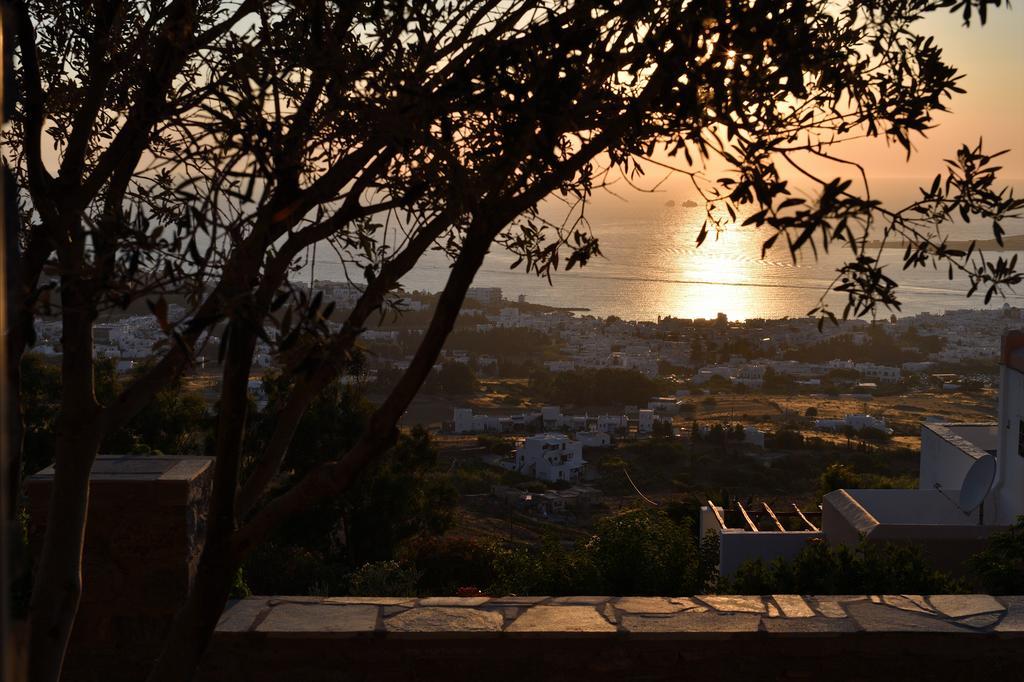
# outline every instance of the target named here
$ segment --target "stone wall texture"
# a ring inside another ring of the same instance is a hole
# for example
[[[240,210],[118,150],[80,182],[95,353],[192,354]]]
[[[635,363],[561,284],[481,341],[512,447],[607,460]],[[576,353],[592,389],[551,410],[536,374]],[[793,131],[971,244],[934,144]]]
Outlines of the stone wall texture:
[[[74,682],[110,682],[143,680],[177,609],[184,601],[195,573],[204,534],[206,506],[211,484],[211,458],[100,456],[94,466],[91,482],[89,513],[83,556],[83,590],[62,678]],[[30,542],[38,560],[46,524],[53,473],[52,467],[30,478],[27,485],[30,525]]]
[[[467,681],[474,680],[585,681],[626,680],[865,680],[1024,680],[1024,597],[995,598],[985,595],[925,596],[912,595],[811,597],[775,595],[771,596],[496,598],[360,598],[254,597],[232,603],[221,619],[199,676],[203,682],[369,680]]]

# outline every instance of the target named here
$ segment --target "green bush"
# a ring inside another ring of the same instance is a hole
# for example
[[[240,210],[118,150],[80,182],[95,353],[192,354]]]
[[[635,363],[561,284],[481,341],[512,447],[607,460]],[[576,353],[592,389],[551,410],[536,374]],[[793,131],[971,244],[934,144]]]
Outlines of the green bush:
[[[689,518],[677,523],[661,510],[634,509],[600,519],[591,538],[568,549],[550,537],[538,547],[508,545],[495,547],[494,569],[495,581],[490,590],[493,594],[604,594],[627,595],[686,595],[701,591],[710,572],[701,561]],[[717,565],[717,551],[713,561]]]
[[[366,563],[349,576],[349,594],[356,596],[379,596],[412,597],[416,596],[417,592],[416,588],[419,576],[415,569],[393,560]]]
[[[405,553],[409,561],[414,564],[418,573],[417,593],[421,595],[454,595],[464,588],[485,588],[493,584],[495,578],[493,568],[494,556],[493,549],[472,539],[423,537],[410,544]]]
[[[966,591],[966,584],[932,567],[919,547],[898,544],[862,542],[854,549],[844,546],[831,546],[823,540],[811,540],[794,559],[768,562],[759,559],[743,563],[733,576],[719,579],[718,591],[722,593],[749,594],[902,594],[946,594]]]
[[[1020,517],[1016,524],[1005,531],[994,534],[990,539],[987,548],[969,560],[969,568],[979,584],[987,593],[1000,595],[1007,594],[1024,594],[1024,517]]]

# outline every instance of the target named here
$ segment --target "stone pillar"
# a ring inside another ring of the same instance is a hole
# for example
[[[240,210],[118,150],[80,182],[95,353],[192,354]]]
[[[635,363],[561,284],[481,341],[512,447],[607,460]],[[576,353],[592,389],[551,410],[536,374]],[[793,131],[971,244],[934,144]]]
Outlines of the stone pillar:
[[[212,481],[212,458],[197,457],[137,456],[99,456],[92,470],[89,511],[83,556],[83,592],[62,677],[75,682],[142,680],[158,652],[171,620],[185,598],[195,574],[204,535],[207,503]],[[52,466],[27,479],[27,491],[30,519],[30,540],[36,560],[41,550],[54,472]]]

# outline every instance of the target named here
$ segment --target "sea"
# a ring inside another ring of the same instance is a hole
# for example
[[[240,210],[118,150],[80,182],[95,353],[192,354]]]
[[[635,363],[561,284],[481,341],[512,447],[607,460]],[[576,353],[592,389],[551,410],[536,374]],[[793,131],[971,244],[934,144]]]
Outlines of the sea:
[[[846,296],[829,291],[838,269],[850,255],[840,243],[825,251],[816,237],[817,251],[805,246],[794,260],[781,238],[762,258],[762,243],[772,234],[769,227],[741,226],[745,213],[720,231],[712,230],[699,248],[696,241],[706,214],[704,205],[686,206],[694,197],[681,192],[639,193],[624,199],[621,195],[597,194],[585,210],[589,229],[599,239],[602,255],[581,268],[556,271],[550,280],[510,267],[516,258],[496,245],[474,281],[474,286],[502,288],[504,297],[569,309],[599,317],[615,316],[630,320],[655,320],[660,317],[713,318],[722,312],[730,319],[804,317],[822,301],[840,315]],[[885,272],[898,282],[899,310],[878,310],[879,317],[905,316],[956,309],[985,307],[983,291],[967,298],[968,282],[962,275],[949,280],[946,266],[903,269],[902,248],[882,250]],[[402,282],[406,291],[439,291],[444,285],[450,263],[441,252],[430,252]],[[319,253],[315,261],[306,264],[296,277],[344,281],[347,275],[337,255]],[[991,222],[949,223],[940,229],[952,240],[992,238]],[[900,205],[914,195],[918,181],[901,179],[882,183],[887,205]],[[995,296],[987,307],[1024,306],[1024,284],[1005,296]],[[561,202],[548,202],[542,209],[542,216],[561,222],[567,209]],[[1002,225],[1008,234],[1024,234],[1024,220],[1009,220]],[[1020,252],[1004,251],[987,254],[991,259],[1001,256],[1009,258]]]

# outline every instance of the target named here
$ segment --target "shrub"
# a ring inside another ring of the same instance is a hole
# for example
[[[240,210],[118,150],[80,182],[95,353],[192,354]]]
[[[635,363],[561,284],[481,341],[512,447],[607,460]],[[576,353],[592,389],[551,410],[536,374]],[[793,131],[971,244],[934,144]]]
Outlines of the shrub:
[[[493,549],[472,539],[424,537],[410,544],[406,552],[409,561],[414,564],[419,575],[417,592],[422,595],[456,595],[461,588],[486,588],[494,582],[493,560]]]
[[[964,592],[966,587],[962,582],[934,568],[927,560],[920,547],[899,544],[862,542],[855,548],[831,546],[822,540],[811,540],[792,561],[778,559],[769,563],[759,559],[743,563],[733,576],[719,580],[719,591],[724,593],[753,594],[791,593],[797,594],[943,594]]]
[[[393,560],[368,563],[363,565],[349,576],[349,594],[356,596],[384,596],[407,597],[417,596],[416,588],[419,576],[415,569]]]
[[[983,589],[990,594],[1024,594],[1024,517],[1020,517],[1015,525],[1004,531],[995,534],[990,538],[987,548],[969,560],[969,567],[972,574]]]

